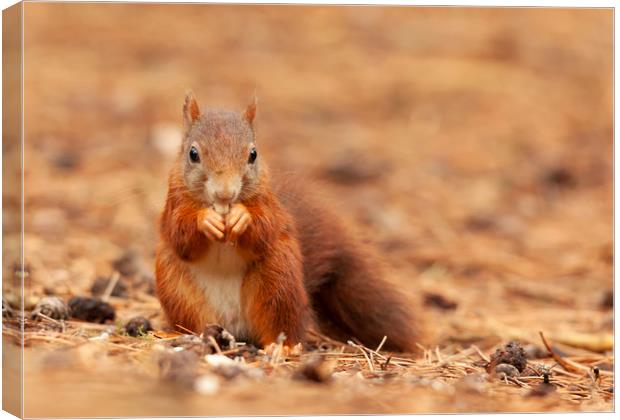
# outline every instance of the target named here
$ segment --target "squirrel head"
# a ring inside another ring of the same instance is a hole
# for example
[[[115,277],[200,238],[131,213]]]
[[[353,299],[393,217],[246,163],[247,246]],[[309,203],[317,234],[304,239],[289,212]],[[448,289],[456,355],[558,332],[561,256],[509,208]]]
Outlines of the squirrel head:
[[[255,143],[254,119],[256,114],[256,96],[243,113],[211,109],[201,112],[193,93],[187,93],[183,109],[185,128],[185,134],[180,153],[180,163],[186,186],[190,195],[207,206],[213,207],[219,214],[226,215],[233,203],[252,197],[257,191],[261,167]]]

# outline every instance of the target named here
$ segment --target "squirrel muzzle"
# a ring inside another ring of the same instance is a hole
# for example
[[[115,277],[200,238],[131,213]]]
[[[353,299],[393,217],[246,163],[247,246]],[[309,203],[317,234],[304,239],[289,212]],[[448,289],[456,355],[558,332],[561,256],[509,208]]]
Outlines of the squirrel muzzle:
[[[241,188],[241,178],[238,176],[227,176],[223,175],[211,177],[206,184],[206,190],[209,201],[213,203],[214,210],[223,216],[230,211],[231,206],[239,196]]]

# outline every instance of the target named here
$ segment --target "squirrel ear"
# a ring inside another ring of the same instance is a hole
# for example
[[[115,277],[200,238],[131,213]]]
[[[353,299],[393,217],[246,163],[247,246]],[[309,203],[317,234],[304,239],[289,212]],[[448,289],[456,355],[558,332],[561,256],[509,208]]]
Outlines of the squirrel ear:
[[[186,94],[184,105],[183,108],[184,119],[186,127],[187,128],[191,127],[198,119],[200,115],[200,112],[198,104],[192,92],[191,91]]]
[[[251,125],[252,125],[256,115],[257,105],[257,97],[255,92],[252,102],[247,106],[247,107],[243,115],[247,122]]]

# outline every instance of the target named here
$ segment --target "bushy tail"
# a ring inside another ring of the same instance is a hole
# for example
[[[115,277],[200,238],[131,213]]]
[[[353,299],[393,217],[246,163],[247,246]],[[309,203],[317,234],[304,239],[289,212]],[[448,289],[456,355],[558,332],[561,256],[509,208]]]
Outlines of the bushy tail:
[[[289,181],[278,185],[277,191],[280,199],[292,214],[295,220],[304,261],[304,278],[306,289],[311,299],[317,323],[322,332],[341,341],[356,339],[368,347],[375,348],[387,336],[383,349],[406,352],[417,351],[416,343],[420,335],[419,325],[414,317],[412,305],[396,287],[385,280],[377,260],[365,246],[352,238],[335,216],[310,202],[300,188]]]
[[[388,337],[382,349],[404,352],[413,352],[417,350],[415,344],[419,337],[419,327],[414,316],[411,304],[395,286],[382,279],[380,273],[372,267],[357,254],[349,254],[341,250],[339,263],[334,266],[334,270],[311,294],[314,309],[319,326],[326,334],[345,342],[353,338],[357,339],[367,347],[376,348],[385,336]]]

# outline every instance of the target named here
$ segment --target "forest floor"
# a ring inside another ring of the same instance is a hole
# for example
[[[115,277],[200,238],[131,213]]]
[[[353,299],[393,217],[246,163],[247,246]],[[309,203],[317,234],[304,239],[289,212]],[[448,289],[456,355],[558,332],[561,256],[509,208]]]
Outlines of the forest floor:
[[[613,411],[612,56],[612,10],[593,10],[161,5],[29,3],[25,4],[25,175],[24,251],[25,255],[24,414],[28,417],[390,413]],[[256,90],[258,97],[258,147],[273,172],[298,175],[323,205],[342,215],[349,228],[374,247],[385,264],[389,278],[411,297],[427,333],[417,354],[399,354],[316,336],[314,350],[287,352],[277,343],[265,349],[215,347],[211,341],[168,333],[153,287],[154,252],[158,239],[157,220],[165,198],[167,178],[181,138],[181,108],[185,90],[192,88],[202,106],[243,109]],[[94,294],[107,300],[117,317],[104,324],[30,316],[43,297],[56,296],[63,300]],[[4,246],[4,299],[15,310],[22,276],[15,269],[20,254]],[[514,340],[523,347],[528,366],[500,373],[490,356]],[[4,361],[17,361],[19,313],[3,312]],[[4,241],[9,244],[19,240],[18,218],[19,199],[5,192]],[[122,327],[135,315],[148,318],[154,330],[134,339]],[[17,381],[20,373],[16,362],[4,375]],[[17,156],[18,148],[5,143],[4,157]]]

